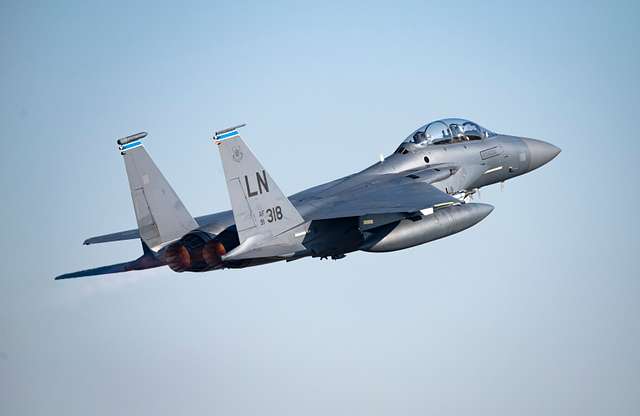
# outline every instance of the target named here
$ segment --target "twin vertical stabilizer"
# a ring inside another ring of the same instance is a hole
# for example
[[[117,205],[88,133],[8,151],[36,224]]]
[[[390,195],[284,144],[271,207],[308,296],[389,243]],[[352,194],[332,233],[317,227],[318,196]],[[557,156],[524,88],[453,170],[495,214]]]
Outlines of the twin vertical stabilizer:
[[[237,130],[243,125],[216,132],[214,140],[218,146],[226,179],[234,217],[241,245],[238,249],[246,252],[250,247],[259,243],[262,254],[252,253],[257,257],[272,255],[277,252],[290,252],[294,248],[300,248],[299,242],[294,237],[293,229],[303,224],[304,220],[295,208],[273,180],[269,173],[256,158],[240,136]],[[266,246],[271,246],[274,250],[267,250]]]
[[[127,174],[137,222],[141,239],[153,250],[156,251],[169,242],[179,239],[190,231],[198,227],[196,222],[143,147],[141,139],[145,137],[147,133],[138,133],[118,140],[119,148],[124,159]]]
[[[198,226],[183,204],[150,157],[142,145],[142,140],[148,133],[142,132],[118,140],[119,149],[124,159],[127,174],[136,218],[138,225],[138,233],[142,241],[143,254],[136,260],[56,276],[56,280],[90,276],[95,276],[161,267],[167,263],[156,253],[165,245],[180,238]],[[115,241],[136,238],[135,233],[131,231],[116,233],[89,239],[84,243]]]

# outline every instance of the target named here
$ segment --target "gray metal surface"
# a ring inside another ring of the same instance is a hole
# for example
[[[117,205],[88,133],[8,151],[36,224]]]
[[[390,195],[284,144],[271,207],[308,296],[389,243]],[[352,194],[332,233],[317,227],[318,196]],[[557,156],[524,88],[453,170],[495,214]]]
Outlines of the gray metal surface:
[[[140,143],[135,147],[122,151],[129,183],[136,218],[141,239],[152,249],[156,250],[164,244],[179,238],[190,231],[198,227],[198,225],[179,198]]]
[[[478,223],[492,212],[494,207],[488,204],[474,203],[468,203],[439,209],[428,215],[422,215],[416,219],[403,219],[387,232],[371,236],[369,241],[365,242],[361,249],[370,252],[384,252],[400,250],[422,244],[460,232]]]
[[[248,267],[281,260],[293,260],[309,256],[338,259],[353,251],[364,250],[373,252],[399,250],[451,235],[473,226],[494,210],[489,204],[466,203],[479,188],[508,180],[536,169],[550,161],[560,153],[560,149],[544,141],[495,133],[467,120],[445,119],[428,123],[416,130],[389,156],[362,171],[297,193],[287,198],[236,132],[243,125],[217,131],[215,136],[225,173],[232,210],[193,219],[141,145],[139,134],[119,140],[129,179],[138,228],[89,238],[84,244],[142,238],[144,255],[135,261],[63,275],[67,278],[135,270],[167,264],[175,271],[198,271]]]
[[[349,180],[349,187],[345,184],[330,191],[321,193],[303,201],[307,201],[311,207],[306,209],[304,217],[308,220],[316,220],[358,216],[369,214],[380,214],[402,212],[413,212],[439,204],[450,202],[458,202],[458,200],[433,186],[426,180],[417,175],[413,177],[395,174],[376,176],[371,175],[356,177],[360,180]]]
[[[146,137],[148,133],[146,132],[140,132],[117,140],[117,144],[121,145],[125,145],[130,143],[136,141],[140,140]]]
[[[221,134],[217,134],[215,141],[219,150],[227,185],[235,223],[241,244],[249,238],[255,236],[277,237],[285,231],[305,223],[303,219],[269,174],[246,145],[236,130],[228,130]]]

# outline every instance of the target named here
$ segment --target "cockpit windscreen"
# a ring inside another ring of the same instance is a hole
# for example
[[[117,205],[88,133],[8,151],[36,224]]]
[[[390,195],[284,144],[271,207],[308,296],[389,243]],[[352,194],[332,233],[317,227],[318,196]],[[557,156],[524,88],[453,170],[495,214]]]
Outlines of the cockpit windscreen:
[[[469,120],[452,118],[437,120],[422,126],[415,131],[404,140],[403,144],[412,144],[420,146],[448,144],[466,141],[480,140],[491,137],[494,133]]]

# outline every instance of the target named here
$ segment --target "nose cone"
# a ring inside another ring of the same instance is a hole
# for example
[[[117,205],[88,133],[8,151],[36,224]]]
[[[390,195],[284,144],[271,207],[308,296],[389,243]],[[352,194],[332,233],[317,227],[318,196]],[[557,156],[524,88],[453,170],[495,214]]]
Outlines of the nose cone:
[[[540,140],[525,138],[527,139],[523,139],[529,151],[530,157],[529,170],[533,170],[547,163],[557,156],[561,151],[561,149],[549,143]]]

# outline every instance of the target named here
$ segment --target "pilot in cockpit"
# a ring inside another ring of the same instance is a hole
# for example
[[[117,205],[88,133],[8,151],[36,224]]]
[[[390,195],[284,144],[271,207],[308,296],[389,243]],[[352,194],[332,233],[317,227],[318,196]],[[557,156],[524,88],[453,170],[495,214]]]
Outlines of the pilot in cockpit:
[[[406,154],[417,147],[432,145],[442,145],[459,143],[463,142],[481,140],[492,136],[495,134],[471,121],[463,119],[450,119],[437,120],[422,126],[409,136],[400,146],[396,151],[396,153]]]
[[[427,137],[424,131],[417,131],[413,136],[413,141],[415,144],[419,144],[427,140]]]
[[[457,143],[468,140],[464,133],[462,129],[458,124],[454,123],[453,123],[449,125],[449,127],[452,133],[452,136],[451,143]]]

